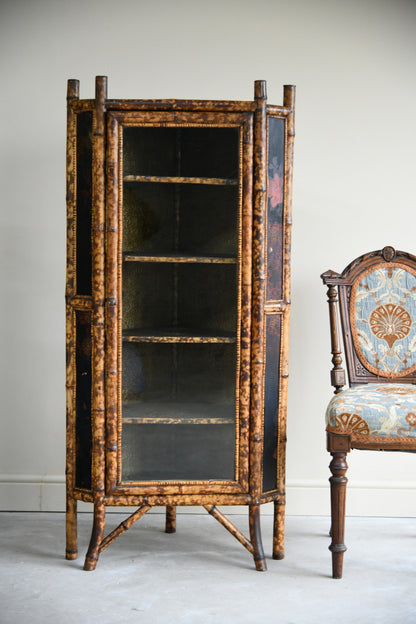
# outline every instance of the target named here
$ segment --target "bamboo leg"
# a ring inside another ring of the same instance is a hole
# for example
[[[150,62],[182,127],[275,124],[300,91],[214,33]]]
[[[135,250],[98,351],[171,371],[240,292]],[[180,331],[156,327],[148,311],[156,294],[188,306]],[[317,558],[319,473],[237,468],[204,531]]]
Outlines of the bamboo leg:
[[[260,514],[260,504],[249,505],[249,516],[250,538],[254,550],[253,554],[256,570],[261,571],[266,571],[267,569],[263,548],[261,535]]]
[[[331,485],[331,516],[332,520],[331,531],[331,536],[332,540],[329,549],[332,553],[332,574],[333,578],[338,579],[342,578],[343,562],[344,553],[347,549],[344,543],[345,515],[346,487],[348,479],[344,476],[348,468],[346,460],[346,451],[331,452],[333,458],[330,464],[330,468],[332,475],[329,480]]]
[[[165,532],[168,533],[175,533],[176,531],[176,506],[167,506],[166,509],[166,523]]]
[[[77,558],[78,551],[77,542],[77,501],[68,494],[67,493],[66,512],[66,560],[73,560]]]
[[[102,503],[94,503],[94,520],[90,542],[84,565],[84,570],[89,571],[95,570],[98,560],[100,546],[103,539],[105,524],[105,505]]]
[[[274,501],[274,521],[273,544],[273,559],[280,560],[284,558],[285,554],[284,549],[285,527],[285,502],[278,501]]]
[[[99,554],[121,535],[126,531],[138,520],[146,513],[151,509],[151,506],[145,504],[140,507],[109,534],[106,538],[102,540],[99,546]]]
[[[214,506],[204,505],[204,507],[209,514],[213,517],[225,528],[252,554],[254,555],[254,549],[252,543],[244,536],[240,530],[235,527],[231,521]]]

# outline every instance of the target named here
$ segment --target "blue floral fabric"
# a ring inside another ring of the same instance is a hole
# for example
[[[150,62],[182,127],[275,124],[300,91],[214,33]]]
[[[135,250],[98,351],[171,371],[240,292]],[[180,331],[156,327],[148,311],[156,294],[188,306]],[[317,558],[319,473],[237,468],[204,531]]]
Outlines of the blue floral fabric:
[[[328,406],[326,414],[326,424],[332,431],[349,432],[362,436],[381,436],[416,437],[416,386],[408,384],[385,383],[387,384],[361,384],[344,390],[333,397]]]
[[[397,263],[387,263],[378,269],[367,272],[358,283],[353,286],[351,296],[351,324],[354,343],[360,360],[367,369],[378,375],[391,378],[406,375],[416,368],[416,323],[412,322],[416,319],[416,276],[405,267]]]

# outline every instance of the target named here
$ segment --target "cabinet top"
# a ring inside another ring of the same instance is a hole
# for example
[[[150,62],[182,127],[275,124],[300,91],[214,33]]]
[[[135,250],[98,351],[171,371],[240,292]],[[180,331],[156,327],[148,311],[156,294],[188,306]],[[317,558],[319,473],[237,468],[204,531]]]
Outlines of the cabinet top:
[[[260,104],[264,105],[267,98],[266,80],[256,80],[254,84],[254,101],[206,100],[155,99],[107,99],[107,76],[97,76],[95,80],[96,94],[95,99],[79,100],[79,80],[73,79],[68,79],[67,99],[74,102],[78,100],[82,107],[92,107],[99,101],[105,104],[106,110],[153,110],[210,111],[243,112],[254,112]],[[268,112],[278,112],[282,114],[290,114],[294,109],[295,85],[283,85],[284,99],[283,106],[267,105]]]

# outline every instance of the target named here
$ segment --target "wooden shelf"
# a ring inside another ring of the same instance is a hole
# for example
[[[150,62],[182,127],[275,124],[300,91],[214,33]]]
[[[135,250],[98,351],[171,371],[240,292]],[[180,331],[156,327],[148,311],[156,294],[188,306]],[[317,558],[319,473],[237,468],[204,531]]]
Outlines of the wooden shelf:
[[[122,403],[122,420],[123,424],[134,424],[185,425],[223,425],[234,424],[235,420],[234,406],[230,405],[222,405],[217,403],[180,401],[152,401],[148,402],[136,401]]]
[[[123,255],[124,260],[127,262],[144,262],[167,263],[190,263],[213,264],[236,264],[237,260],[233,255],[198,255],[177,253],[153,255],[132,251],[126,251]]]
[[[137,182],[164,183],[185,184],[209,185],[226,186],[238,186],[238,180],[233,178],[207,178],[172,176],[154,176],[132,175],[127,175],[122,179],[126,182]]]
[[[127,342],[150,343],[236,343],[236,336],[231,332],[216,332],[209,330],[196,330],[180,328],[147,329],[138,329],[135,328],[127,330],[123,330],[123,341]]]

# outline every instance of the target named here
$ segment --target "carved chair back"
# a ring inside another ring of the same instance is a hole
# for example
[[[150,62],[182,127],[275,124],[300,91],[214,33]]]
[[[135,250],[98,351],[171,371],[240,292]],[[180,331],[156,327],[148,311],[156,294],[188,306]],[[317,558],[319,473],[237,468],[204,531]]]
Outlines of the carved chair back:
[[[329,270],[321,276],[328,289],[328,300],[330,309],[331,337],[333,359],[332,382],[337,394],[345,383],[345,375],[342,366],[341,349],[338,326],[338,302],[340,311],[345,356],[350,385],[377,382],[416,383],[416,256],[396,250],[390,246],[377,251],[362,255],[347,266],[341,275]]]

